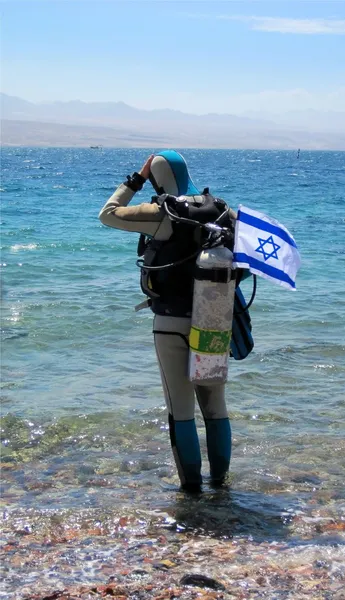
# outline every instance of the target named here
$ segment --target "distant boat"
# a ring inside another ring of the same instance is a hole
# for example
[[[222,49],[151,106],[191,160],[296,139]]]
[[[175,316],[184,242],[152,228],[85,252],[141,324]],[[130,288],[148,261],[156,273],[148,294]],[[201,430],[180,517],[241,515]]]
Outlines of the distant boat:
[[[96,146],[90,146],[90,149],[100,149],[103,147],[99,145]]]
[[[300,149],[298,149],[297,155],[297,159],[299,159],[300,153]]]

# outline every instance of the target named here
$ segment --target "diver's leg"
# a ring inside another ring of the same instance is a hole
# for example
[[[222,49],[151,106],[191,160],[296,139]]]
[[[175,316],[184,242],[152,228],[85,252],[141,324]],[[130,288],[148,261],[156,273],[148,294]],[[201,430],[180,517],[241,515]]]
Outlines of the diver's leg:
[[[182,486],[186,489],[198,491],[202,482],[201,473],[201,454],[194,416],[195,406],[194,385],[188,380],[188,363],[189,351],[188,342],[185,334],[189,332],[189,319],[176,319],[172,317],[155,317],[154,334],[155,347],[159,365],[167,408],[169,413],[169,426],[172,449]],[[185,327],[178,327],[180,320]],[[170,322],[170,332],[167,331]],[[177,327],[180,331],[176,331]]]
[[[207,447],[211,478],[215,484],[222,483],[228,471],[231,457],[231,429],[225,401],[225,387],[223,383],[222,385],[204,386],[199,385],[195,387],[198,402],[204,418],[206,430]]]

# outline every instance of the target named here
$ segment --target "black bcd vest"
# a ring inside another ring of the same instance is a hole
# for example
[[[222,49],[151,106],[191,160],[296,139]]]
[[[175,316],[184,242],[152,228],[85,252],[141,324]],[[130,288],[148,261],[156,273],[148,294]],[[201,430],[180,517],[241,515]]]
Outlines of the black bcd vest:
[[[194,276],[196,259],[208,235],[202,224],[217,222],[221,227],[227,227],[230,233],[226,246],[232,251],[233,247],[235,221],[230,217],[226,203],[221,199],[215,198],[209,194],[205,194],[200,197],[204,202],[197,201],[191,202],[181,201],[172,196],[164,195],[154,199],[160,204],[167,200],[170,212],[178,217],[193,220],[194,224],[171,220],[173,232],[168,240],[160,241],[140,236],[138,247],[138,256],[144,257],[141,266],[141,286],[143,293],[149,297],[151,309],[155,314],[179,317],[190,317],[192,312]],[[145,266],[159,268],[155,270],[145,269]],[[222,214],[222,219],[218,220]]]

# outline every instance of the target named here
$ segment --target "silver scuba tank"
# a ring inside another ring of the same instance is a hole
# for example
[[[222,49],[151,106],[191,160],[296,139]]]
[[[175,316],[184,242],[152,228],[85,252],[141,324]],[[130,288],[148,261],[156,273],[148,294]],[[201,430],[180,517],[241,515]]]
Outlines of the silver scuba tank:
[[[189,341],[190,348],[189,359],[189,379],[194,383],[200,385],[220,384],[227,381],[229,351],[231,336],[235,290],[235,272],[232,268],[233,256],[231,251],[222,245],[202,250],[196,261],[196,272],[194,282],[193,304],[191,326]]]

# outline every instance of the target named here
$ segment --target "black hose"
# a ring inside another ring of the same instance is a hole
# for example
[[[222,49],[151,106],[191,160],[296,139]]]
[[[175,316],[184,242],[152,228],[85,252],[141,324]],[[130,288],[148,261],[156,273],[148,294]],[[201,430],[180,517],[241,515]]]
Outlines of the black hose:
[[[156,271],[163,270],[175,267],[180,265],[196,257],[200,252],[200,248],[195,252],[189,256],[169,264],[159,266],[146,266],[144,263],[144,259],[139,259],[136,261],[136,265],[140,268],[147,269],[145,270],[152,271]]]
[[[181,217],[172,213],[168,207],[167,201],[165,200],[162,205],[170,218],[172,220],[195,226],[204,227],[207,229],[205,224],[201,223],[198,221],[184,217]],[[228,211],[228,207],[224,212],[220,214],[220,216],[216,219],[215,223],[216,223],[226,215]]]
[[[242,314],[247,310],[249,309],[253,302],[255,298],[257,287],[257,276],[255,275],[253,275],[253,289],[252,294],[250,300],[246,306],[240,311],[234,311],[235,314]]]
[[[209,240],[204,244],[195,252],[189,256],[174,262],[158,266],[148,266],[144,265],[144,259],[138,259],[136,262],[136,266],[151,271],[156,271],[168,269],[181,265],[196,257],[200,252],[203,249],[215,247],[224,243],[220,235],[219,238],[213,242]],[[167,201],[163,201],[163,206],[170,219],[175,221],[182,222],[186,224],[205,228],[207,230],[206,224],[203,224],[197,221],[176,215],[169,210]],[[249,303],[240,311],[236,312],[236,314],[241,314],[250,308],[255,298],[257,286],[257,279],[256,275],[253,275],[253,291]],[[222,219],[228,211],[228,208],[216,219],[215,224]],[[151,183],[153,183],[150,178]]]

